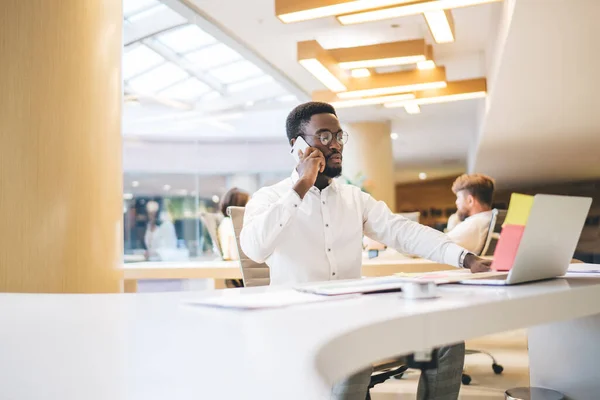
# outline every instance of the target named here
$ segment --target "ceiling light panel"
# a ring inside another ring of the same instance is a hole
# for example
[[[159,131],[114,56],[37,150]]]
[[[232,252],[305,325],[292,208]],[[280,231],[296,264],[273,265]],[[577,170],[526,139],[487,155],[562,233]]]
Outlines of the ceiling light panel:
[[[412,64],[429,59],[428,55],[428,47],[423,39],[418,40],[402,41],[365,46],[361,46],[348,48],[332,49],[327,50],[334,59],[338,61],[340,67],[344,69],[367,68],[373,68],[396,65],[403,65]]]
[[[446,88],[431,90],[417,92],[414,100],[405,101],[387,102],[383,105],[387,108],[405,107],[409,104],[420,105],[434,104],[472,99],[481,98],[487,96],[486,78],[478,78],[476,79],[448,82]]]
[[[358,79],[352,79],[347,86],[347,91],[338,94],[339,98],[346,99],[373,96],[379,96],[431,89],[442,88],[446,86],[446,75],[444,66],[424,71],[418,70],[374,75],[368,78]]]
[[[430,11],[423,14],[435,42],[439,44],[450,43],[454,42],[455,38],[453,17],[450,10],[438,10],[434,11]]]
[[[312,99],[315,101],[330,103],[337,108],[345,108],[361,106],[376,105],[387,103],[405,101],[413,100],[416,96],[412,93],[389,96],[381,96],[344,100],[339,98],[339,95],[330,91],[319,91],[313,93]]]
[[[339,68],[335,59],[326,50],[321,47],[317,41],[306,41],[297,43],[298,62],[329,89],[335,92],[341,92],[347,90],[346,84],[349,79],[348,74]]]
[[[375,8],[392,6],[410,2],[415,0],[305,0],[301,1],[295,0],[275,0],[275,8],[276,14],[281,21],[285,23],[291,23],[350,13],[367,10]]]
[[[399,6],[378,9],[362,12],[351,13],[346,15],[339,15],[337,18],[342,25],[348,25],[382,20],[426,13],[427,12],[479,5],[489,3],[503,1],[501,0],[423,0]]]
[[[358,68],[360,69],[355,69],[351,71],[351,76],[354,78],[365,78],[371,76],[371,73],[369,69],[365,68]]]
[[[404,107],[406,112],[409,114],[418,114],[421,112],[420,107],[419,105],[413,102],[408,102]]]

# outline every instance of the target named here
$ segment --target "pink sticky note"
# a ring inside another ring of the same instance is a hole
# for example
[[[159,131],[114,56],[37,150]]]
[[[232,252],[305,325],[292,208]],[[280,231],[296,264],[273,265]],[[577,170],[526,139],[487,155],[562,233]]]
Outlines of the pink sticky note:
[[[493,260],[492,269],[498,271],[508,271],[512,268],[516,255],[525,227],[522,225],[504,225],[501,232],[500,238],[496,247]]]

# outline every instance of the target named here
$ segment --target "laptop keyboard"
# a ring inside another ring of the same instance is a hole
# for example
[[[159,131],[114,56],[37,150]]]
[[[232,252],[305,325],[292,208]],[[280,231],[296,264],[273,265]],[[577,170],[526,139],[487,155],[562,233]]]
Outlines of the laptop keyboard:
[[[508,277],[508,273],[506,274],[504,274],[491,277],[482,277],[472,278],[469,280],[484,280],[505,281]]]

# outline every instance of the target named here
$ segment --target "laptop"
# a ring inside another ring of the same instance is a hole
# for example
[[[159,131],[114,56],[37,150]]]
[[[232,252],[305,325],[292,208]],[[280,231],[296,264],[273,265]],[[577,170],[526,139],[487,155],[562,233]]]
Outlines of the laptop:
[[[461,284],[478,285],[511,285],[553,278],[564,275],[567,271],[577,245],[592,202],[592,198],[537,194],[534,198],[533,204],[511,270],[507,273],[498,272],[497,276],[490,278],[488,274],[481,278],[472,277],[471,279],[460,281]]]

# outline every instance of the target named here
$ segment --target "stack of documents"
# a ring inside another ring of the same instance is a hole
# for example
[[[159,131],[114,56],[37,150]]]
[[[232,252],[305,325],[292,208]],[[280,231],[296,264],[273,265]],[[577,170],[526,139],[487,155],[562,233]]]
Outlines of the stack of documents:
[[[568,271],[568,273],[581,273],[596,274],[600,274],[600,264],[590,264],[580,263],[576,263],[574,264],[570,264]]]
[[[302,292],[328,296],[336,296],[345,294],[368,293],[396,290],[401,290],[402,285],[407,281],[406,278],[395,277],[391,277],[369,278],[350,280],[333,281],[304,285],[296,287],[296,290]]]
[[[356,297],[354,296],[347,296],[334,298],[290,290],[284,290],[280,291],[270,291],[259,293],[246,294],[244,293],[224,293],[224,295],[194,300],[189,300],[187,304],[198,306],[251,310],[283,307],[329,301],[337,299]]]

